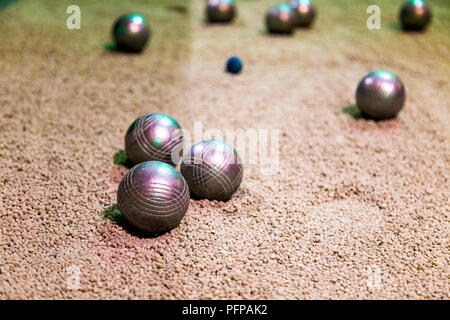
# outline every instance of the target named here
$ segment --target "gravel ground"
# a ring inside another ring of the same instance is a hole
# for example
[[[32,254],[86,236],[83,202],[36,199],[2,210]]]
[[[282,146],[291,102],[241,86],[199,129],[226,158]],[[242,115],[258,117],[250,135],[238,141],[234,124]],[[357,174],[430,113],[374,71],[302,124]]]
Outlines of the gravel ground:
[[[21,0],[0,11],[0,165],[0,299],[74,298],[215,299],[449,299],[449,154],[449,106],[450,6],[446,0],[430,1],[435,13],[432,28],[423,34],[403,34],[395,23],[400,1],[381,1],[383,30],[366,29],[366,9],[371,1],[316,1],[320,13],[313,30],[297,32],[293,37],[271,36],[264,33],[263,16],[272,1],[239,1],[239,19],[231,26],[207,26],[203,20],[203,0],[136,1],[79,1],[82,11],[82,30],[65,29],[67,1],[43,1]],[[258,164],[246,164],[243,185],[229,202],[193,200],[181,226],[159,237],[147,237],[127,227],[114,214],[117,186],[127,169],[113,162],[114,155],[123,148],[123,136],[129,124],[140,114],[158,111],[172,116],[185,128],[193,131],[194,121],[202,121],[203,129],[280,129],[279,167],[265,172]],[[376,122],[352,116],[355,88],[366,72],[381,68],[399,75],[405,83],[408,98],[404,109],[395,120]],[[105,50],[112,21],[120,14],[135,11],[150,17],[154,33],[151,45],[143,55],[126,55]],[[238,54],[244,61],[244,72],[238,76],[226,75],[223,70],[227,57]]]

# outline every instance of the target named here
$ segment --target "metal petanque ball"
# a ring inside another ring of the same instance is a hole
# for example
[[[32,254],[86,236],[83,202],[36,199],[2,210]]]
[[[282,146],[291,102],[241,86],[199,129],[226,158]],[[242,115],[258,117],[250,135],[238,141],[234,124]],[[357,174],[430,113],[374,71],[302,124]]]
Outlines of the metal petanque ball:
[[[266,15],[266,26],[269,32],[272,33],[289,34],[293,32],[295,25],[295,18],[294,13],[290,5],[286,4],[280,4],[274,6],[270,8]]]
[[[134,121],[127,130],[125,137],[125,151],[128,158],[134,165],[146,161],[162,161],[174,165],[175,163],[172,158],[172,153],[176,152],[176,148],[182,149],[183,138],[181,134],[181,127],[174,119],[166,115],[158,113],[153,113],[141,116]]]
[[[174,228],[179,225],[187,210],[189,205],[190,195],[187,183],[180,173],[171,166],[165,163],[157,161],[147,161],[135,166],[128,171],[123,178],[119,186],[117,196],[117,204],[119,209],[126,220],[132,225],[146,232],[158,233],[167,231]]]
[[[227,62],[226,67],[226,71],[233,74],[237,74],[241,72],[243,67],[243,66],[242,62],[240,58],[233,56],[235,57],[231,57]]]
[[[113,26],[112,33],[117,49],[120,50],[130,52],[138,52],[142,51],[145,47],[151,35],[151,32],[143,17],[138,14],[127,14],[119,17],[116,21]]]
[[[226,23],[230,22],[234,19],[236,12],[235,0],[208,0],[206,7],[206,14],[207,18],[210,23]]]
[[[432,18],[432,14],[431,9],[423,0],[409,0],[403,4],[400,13],[400,20],[402,24],[404,30],[414,30],[418,31],[423,30],[427,27],[430,22]]]
[[[356,96],[356,101],[357,105],[363,114],[374,119],[387,119],[395,117],[404,105],[406,97],[404,85],[400,79],[392,73],[384,71],[376,71],[370,73],[361,80],[357,89]]]
[[[183,159],[181,166],[181,172],[188,184],[191,193],[201,198],[206,198],[212,200],[218,200],[222,201],[230,199],[232,195],[239,187],[243,178],[243,166],[240,157],[234,148],[222,141],[214,139],[199,142],[193,145],[188,153]]]
[[[294,13],[295,23],[295,27],[306,28],[311,26],[316,16],[316,9],[314,5],[312,5],[310,0],[293,0],[289,3]]]

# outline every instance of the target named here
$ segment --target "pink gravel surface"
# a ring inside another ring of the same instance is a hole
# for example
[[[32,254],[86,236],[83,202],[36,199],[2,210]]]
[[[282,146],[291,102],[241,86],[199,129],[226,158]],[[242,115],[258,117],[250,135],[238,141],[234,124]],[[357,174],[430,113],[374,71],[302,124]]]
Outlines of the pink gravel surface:
[[[287,37],[267,36],[263,31],[263,15],[272,1],[239,1],[239,19],[231,26],[208,26],[203,23],[203,1],[191,1],[189,14],[161,6],[147,11],[153,17],[154,37],[148,50],[140,56],[104,52],[99,44],[108,41],[110,21],[124,9],[106,12],[100,2],[86,5],[86,26],[79,32],[55,27],[64,22],[66,12],[25,0],[0,12],[0,18],[18,21],[0,25],[10,35],[0,42],[0,282],[0,299],[72,298],[217,299],[378,299],[449,299],[449,154],[449,69],[448,4],[435,0],[435,22],[426,34],[404,34],[388,24],[395,21],[399,1],[383,1],[383,29],[370,31],[365,26],[367,4],[339,1],[318,1],[319,15],[315,28]],[[125,130],[138,115],[158,111],[173,116],[183,127],[192,131],[195,121],[202,121],[203,129],[280,129],[279,169],[260,171],[260,164],[246,165],[243,185],[229,202],[191,200],[190,207],[179,227],[159,237],[143,237],[104,217],[104,210],[116,202],[117,185],[127,168],[112,164],[113,154],[122,149]],[[379,122],[353,118],[341,110],[353,104],[356,85],[367,72],[381,68],[399,75],[405,83],[408,101],[397,119]],[[233,54],[244,60],[244,72],[238,76],[224,74],[225,60]],[[37,18],[28,20],[27,27],[19,28],[20,23],[37,11],[52,16],[44,23]],[[73,288],[74,273],[80,281]]]

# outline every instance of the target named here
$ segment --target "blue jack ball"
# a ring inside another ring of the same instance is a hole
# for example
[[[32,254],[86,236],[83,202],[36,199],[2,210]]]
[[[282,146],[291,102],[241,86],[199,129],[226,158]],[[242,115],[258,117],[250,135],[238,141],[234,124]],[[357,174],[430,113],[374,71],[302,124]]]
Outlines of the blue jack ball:
[[[230,73],[237,74],[241,72],[243,67],[243,66],[242,62],[240,58],[233,56],[235,57],[231,57],[227,62],[226,67],[226,71]]]

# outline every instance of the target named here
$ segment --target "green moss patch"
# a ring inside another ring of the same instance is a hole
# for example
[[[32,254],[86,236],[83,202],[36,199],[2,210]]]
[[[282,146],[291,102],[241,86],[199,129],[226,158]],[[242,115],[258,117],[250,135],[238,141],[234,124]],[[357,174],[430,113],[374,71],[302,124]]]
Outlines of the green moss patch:
[[[116,204],[109,206],[104,210],[104,217],[113,222],[117,223],[121,223],[123,220],[123,216]]]
[[[362,115],[360,109],[355,105],[350,105],[342,108],[342,113],[346,114],[356,119],[362,118]]]
[[[130,168],[132,167],[132,163],[131,162],[128,158],[126,154],[125,150],[120,150],[114,154],[113,159],[114,164],[117,165],[126,166],[124,167]]]

